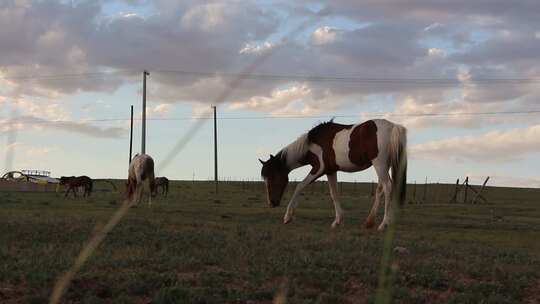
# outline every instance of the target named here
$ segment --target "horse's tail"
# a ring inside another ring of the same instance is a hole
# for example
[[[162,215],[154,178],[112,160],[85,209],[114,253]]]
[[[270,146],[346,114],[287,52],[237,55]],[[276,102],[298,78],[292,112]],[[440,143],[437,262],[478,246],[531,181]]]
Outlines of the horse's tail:
[[[390,160],[392,180],[392,199],[398,201],[402,206],[406,198],[407,174],[407,133],[406,128],[395,123],[391,130],[390,147]]]

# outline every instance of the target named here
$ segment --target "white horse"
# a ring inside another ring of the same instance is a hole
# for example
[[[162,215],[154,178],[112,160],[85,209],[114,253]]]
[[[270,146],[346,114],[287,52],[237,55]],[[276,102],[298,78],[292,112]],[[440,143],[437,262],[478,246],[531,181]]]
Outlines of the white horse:
[[[406,149],[406,129],[402,126],[383,119],[374,119],[360,124],[348,125],[338,124],[331,121],[320,124],[301,136],[297,140],[280,150],[275,156],[271,155],[269,160],[265,161],[259,160],[263,165],[261,173],[266,185],[268,203],[272,207],[279,206],[281,200],[288,181],[288,174],[294,169],[307,165],[311,165],[312,169],[306,177],[297,186],[290,200],[284,218],[284,223],[291,222],[298,203],[297,198],[302,189],[323,175],[327,175],[330,193],[335,209],[335,219],[331,227],[339,226],[343,220],[343,212],[337,196],[337,171],[354,172],[365,170],[373,165],[378,176],[378,184],[376,189],[375,200],[365,224],[366,228],[372,229],[382,195],[385,199],[385,210],[383,219],[377,230],[384,230],[393,220],[392,194],[401,205],[405,199],[407,162]]]
[[[127,186],[127,194],[128,202],[133,205],[137,204],[141,201],[144,185],[144,181],[148,180],[150,190],[149,203],[149,207],[151,204],[151,200],[152,196],[155,196],[156,190],[155,184],[154,163],[153,159],[148,154],[136,154],[131,161],[129,166]]]

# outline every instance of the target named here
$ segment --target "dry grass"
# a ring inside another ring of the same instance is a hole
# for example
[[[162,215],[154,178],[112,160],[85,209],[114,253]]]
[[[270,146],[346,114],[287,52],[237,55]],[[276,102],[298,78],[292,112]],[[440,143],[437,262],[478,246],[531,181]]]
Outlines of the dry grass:
[[[221,187],[220,203],[216,205],[211,183],[173,182],[169,198],[158,200],[152,209],[142,206],[131,209],[80,271],[63,299],[68,303],[272,303],[278,294],[289,303],[371,303],[375,301],[383,243],[383,235],[359,229],[369,210],[369,185],[344,185],[342,199],[346,213],[345,226],[335,230],[330,229],[333,212],[330,200],[317,183],[302,196],[296,220],[288,225],[281,225],[283,208],[269,209],[264,205],[261,185],[226,184]],[[540,190],[489,188],[486,195],[494,204],[469,206],[440,204],[410,205],[403,209],[395,234],[395,245],[407,248],[411,253],[394,257],[395,276],[392,295],[396,303],[511,303],[533,301],[540,277],[540,245],[537,240],[540,230]],[[2,193],[0,207],[0,303],[47,303],[58,276],[69,269],[90,235],[105,224],[121,202],[120,194],[99,191],[88,201],[61,198],[51,193]]]

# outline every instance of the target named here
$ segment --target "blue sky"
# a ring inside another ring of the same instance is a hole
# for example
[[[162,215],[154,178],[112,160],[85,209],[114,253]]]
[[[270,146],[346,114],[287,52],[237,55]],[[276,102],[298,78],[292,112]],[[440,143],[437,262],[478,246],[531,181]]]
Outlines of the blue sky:
[[[446,5],[434,3],[426,6],[413,2],[406,5],[399,1],[367,1],[361,5],[354,1],[306,1],[293,4],[280,1],[215,2],[181,1],[52,1],[7,1],[0,5],[0,26],[10,24],[0,32],[3,43],[0,47],[0,132],[4,139],[2,153],[15,155],[13,169],[44,169],[56,176],[85,174],[97,178],[107,177],[124,178],[127,174],[130,105],[134,104],[136,117],[140,117],[142,69],[148,69],[148,116],[157,120],[148,120],[147,151],[159,164],[194,122],[190,117],[204,114],[234,78],[225,73],[240,73],[253,62],[261,60],[252,74],[348,77],[358,81],[311,81],[295,77],[278,79],[247,79],[218,106],[220,117],[239,118],[219,120],[219,143],[220,177],[225,178],[259,180],[260,167],[257,158],[266,158],[318,123],[333,116],[348,115],[335,120],[341,123],[357,123],[383,113],[385,118],[404,124],[409,129],[410,181],[452,182],[468,174],[476,184],[489,174],[496,185],[540,187],[540,114],[490,115],[456,115],[466,113],[538,110],[539,86],[534,82],[513,82],[510,78],[539,79],[540,25],[535,17],[540,8],[536,2],[525,1],[508,11],[502,0],[480,5],[460,1]],[[207,121],[167,167],[156,173],[176,179],[207,179],[213,176],[213,130],[211,121]],[[389,79],[456,79],[455,85],[401,81],[372,83],[361,81],[368,78]],[[355,174],[340,174],[340,180],[372,181],[376,175],[369,169]],[[134,152],[140,149],[140,122],[136,121],[134,131]],[[182,75],[160,72],[165,69],[210,73],[206,74]],[[314,20],[297,35],[291,37],[288,33],[307,20]],[[301,179],[309,169],[305,168],[292,173],[292,179]],[[422,117],[418,114],[449,113],[457,116]],[[507,78],[497,84],[484,79]],[[54,79],[39,78],[35,75],[56,75]],[[8,122],[13,112],[19,124]],[[14,142],[8,142],[8,134],[17,134]],[[267,119],[240,119],[255,116]],[[282,116],[306,116],[294,119]]]

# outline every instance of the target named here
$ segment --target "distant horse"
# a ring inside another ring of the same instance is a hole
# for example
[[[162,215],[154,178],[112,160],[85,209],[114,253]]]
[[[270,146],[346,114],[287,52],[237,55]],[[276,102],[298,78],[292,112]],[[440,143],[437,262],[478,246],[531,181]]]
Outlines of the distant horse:
[[[144,181],[148,180],[150,190],[149,205],[151,205],[151,200],[152,196],[155,196],[156,191],[154,169],[154,161],[149,155],[145,154],[136,154],[130,163],[128,173],[127,190],[127,194],[128,202],[134,205],[139,203],[141,199],[144,186]]]
[[[266,185],[268,203],[272,208],[279,205],[288,182],[288,174],[294,169],[307,165],[311,165],[312,169],[306,177],[297,186],[290,200],[283,220],[285,224],[292,221],[297,202],[297,197],[302,189],[323,175],[327,175],[330,193],[335,209],[335,219],[331,227],[339,226],[343,220],[343,212],[337,196],[337,171],[354,172],[365,170],[373,165],[378,176],[378,184],[376,191],[375,200],[365,224],[366,228],[373,228],[380,200],[383,194],[385,199],[385,210],[383,219],[377,230],[382,230],[393,222],[393,216],[392,197],[402,205],[405,198],[407,161],[406,150],[406,129],[402,126],[383,119],[374,119],[360,124],[348,125],[334,123],[333,120],[318,125],[278,152],[276,156],[270,155],[270,159],[266,161],[258,160],[263,164],[261,174]],[[391,168],[391,178],[388,172]]]
[[[169,182],[168,178],[164,177],[156,177],[155,180],[156,192],[157,192],[159,187],[161,187],[162,190],[161,194],[165,195],[166,197],[168,194],[169,186]]]
[[[63,176],[60,179],[60,185],[65,185],[69,186],[65,194],[65,197],[67,197],[70,190],[72,191],[75,198],[77,197],[77,196],[76,192],[77,188],[82,187],[84,191],[83,193],[83,197],[90,196],[93,187],[93,183],[92,179],[87,176],[77,176],[79,177],[71,176],[69,177]]]

